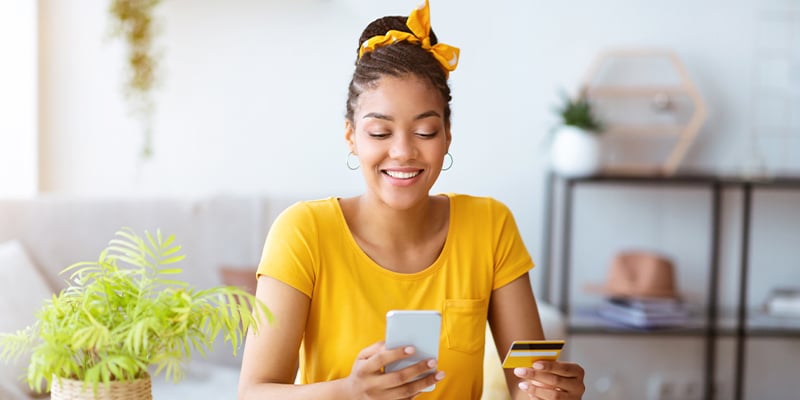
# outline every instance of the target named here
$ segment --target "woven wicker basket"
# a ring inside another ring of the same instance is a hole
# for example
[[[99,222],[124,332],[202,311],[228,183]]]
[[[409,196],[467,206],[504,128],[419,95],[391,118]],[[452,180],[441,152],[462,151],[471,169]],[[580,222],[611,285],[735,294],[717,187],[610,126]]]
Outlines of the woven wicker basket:
[[[87,385],[82,381],[54,377],[52,382],[51,391],[51,400],[152,400],[152,390],[151,379],[148,375],[148,377],[136,380],[132,382],[111,382],[108,386],[101,383],[97,388],[96,393],[91,385]]]

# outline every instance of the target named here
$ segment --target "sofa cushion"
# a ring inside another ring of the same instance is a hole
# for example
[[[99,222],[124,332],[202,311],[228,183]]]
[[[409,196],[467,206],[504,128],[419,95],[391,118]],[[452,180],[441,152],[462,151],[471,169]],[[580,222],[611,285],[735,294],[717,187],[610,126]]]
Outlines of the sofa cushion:
[[[152,387],[153,399],[180,399],[203,400],[236,399],[240,372],[239,367],[199,360],[195,360],[187,367],[184,378],[177,384],[162,377],[154,378]]]
[[[36,313],[41,307],[46,299],[50,298],[52,290],[35,265],[31,261],[21,243],[15,240],[0,243],[0,316],[0,332],[13,333],[35,323]],[[13,363],[6,364],[0,361],[0,380],[5,381],[5,386],[14,386],[20,390],[26,392],[30,391],[28,385],[19,379],[26,375],[27,363],[27,357],[23,355],[20,359]]]
[[[0,399],[24,399],[28,398],[26,395],[19,391],[14,382],[11,382],[4,377],[0,377]]]

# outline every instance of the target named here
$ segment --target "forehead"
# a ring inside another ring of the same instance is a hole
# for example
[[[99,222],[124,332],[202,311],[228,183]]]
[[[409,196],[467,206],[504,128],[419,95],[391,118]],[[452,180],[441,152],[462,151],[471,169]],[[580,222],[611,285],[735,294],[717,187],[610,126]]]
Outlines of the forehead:
[[[428,81],[411,75],[401,77],[385,76],[379,79],[359,96],[355,112],[356,119],[363,115],[375,112],[400,118],[404,116],[415,116],[425,112],[433,110],[442,115],[445,107],[445,102],[441,93]]]

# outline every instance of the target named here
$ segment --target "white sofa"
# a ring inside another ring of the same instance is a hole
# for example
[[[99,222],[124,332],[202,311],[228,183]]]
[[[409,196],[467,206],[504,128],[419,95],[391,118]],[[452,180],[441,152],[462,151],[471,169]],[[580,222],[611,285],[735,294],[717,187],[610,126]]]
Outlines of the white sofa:
[[[94,260],[119,228],[128,226],[139,232],[160,230],[166,234],[174,234],[186,257],[182,278],[199,289],[223,284],[220,272],[221,266],[254,270],[260,256],[264,238],[274,218],[295,200],[286,198],[219,196],[200,198],[83,198],[58,196],[18,200],[0,198],[0,285],[0,332],[12,331],[33,323],[33,315],[49,292],[57,291],[65,285],[58,272],[76,261]],[[185,379],[176,385],[159,376],[154,379],[154,398],[159,399],[235,399],[238,379],[239,359],[233,356],[231,347],[219,340],[214,351],[205,359],[198,357],[189,362]],[[17,379],[24,366],[4,366],[0,362],[0,399],[27,399],[32,397]],[[487,346],[487,371],[486,399],[503,399],[504,387],[496,353]],[[564,337],[563,322],[559,313],[549,306],[539,305],[548,338]]]

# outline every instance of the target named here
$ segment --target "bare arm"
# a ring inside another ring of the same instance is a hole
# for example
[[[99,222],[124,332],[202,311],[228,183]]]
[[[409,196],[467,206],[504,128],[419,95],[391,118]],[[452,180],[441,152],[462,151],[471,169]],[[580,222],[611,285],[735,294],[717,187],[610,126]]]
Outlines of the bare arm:
[[[307,320],[310,300],[305,294],[273,278],[260,277],[255,295],[266,304],[275,317],[275,322],[271,325],[263,324],[257,334],[248,332],[244,350],[238,393],[239,400],[260,399],[312,399],[348,400],[364,398],[377,399],[409,399],[425,388],[444,378],[442,372],[414,381],[415,376],[435,368],[435,364],[430,364],[425,360],[395,372],[383,374],[382,369],[386,364],[411,356],[414,350],[407,347],[387,350],[381,341],[362,350],[356,357],[351,375],[346,378],[325,382],[301,385],[293,385],[297,369],[299,349]]]
[[[491,297],[489,313],[489,321],[497,350],[502,358],[514,340],[529,339],[527,340],[543,339],[544,335],[536,303],[529,280],[528,274],[524,274],[510,283],[494,291]],[[529,399],[528,395],[520,390],[518,385],[522,380],[514,375],[513,369],[504,369],[507,385],[513,399],[522,400]]]
[[[291,399],[325,398],[332,399],[341,398],[340,393],[341,389],[338,381],[309,385],[293,385],[298,363],[298,355],[310,304],[310,299],[300,291],[284,283],[269,277],[261,276],[258,281],[256,296],[267,305],[275,317],[275,322],[270,325],[263,322],[258,333],[248,332],[243,353],[243,358],[238,391],[239,400],[272,398]]]
[[[492,292],[489,313],[489,321],[499,354],[504,354],[514,340],[525,339],[533,340],[544,339],[543,331],[537,305],[530,284],[528,274],[524,274],[507,285]],[[555,361],[537,361],[543,369],[524,368],[508,369],[504,370],[508,387],[513,399],[524,400],[539,398],[580,399],[585,390],[583,368],[574,363]],[[520,389],[519,383],[527,384],[527,390]]]

